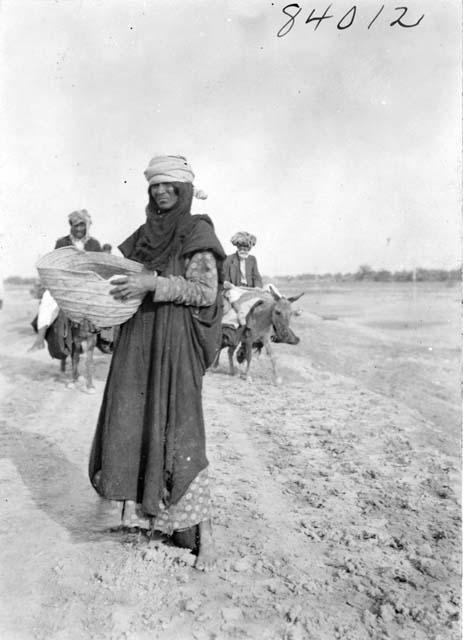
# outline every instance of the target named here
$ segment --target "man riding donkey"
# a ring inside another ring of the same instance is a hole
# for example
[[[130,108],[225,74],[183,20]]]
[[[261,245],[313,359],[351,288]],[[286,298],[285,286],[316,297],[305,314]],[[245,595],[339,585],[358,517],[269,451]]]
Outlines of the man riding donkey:
[[[80,354],[85,344],[87,353],[86,366],[86,381],[87,391],[92,393],[94,389],[92,374],[93,351],[96,345],[104,354],[112,353],[113,337],[113,328],[97,329],[89,321],[85,320],[80,323],[73,322],[59,309],[58,305],[48,290],[45,290],[40,301],[38,313],[32,324],[37,333],[36,339],[28,351],[36,351],[44,348],[46,339],[50,356],[60,360],[62,373],[66,368],[66,360],[68,356],[72,356],[72,381],[68,386],[73,386],[79,377],[78,366]],[[86,209],[73,211],[68,217],[71,233],[58,239],[55,244],[55,249],[59,249],[72,246],[81,251],[101,252],[101,247],[99,241],[89,235],[91,219]]]
[[[232,236],[231,242],[236,248],[236,252],[227,256],[223,267],[224,289],[222,329],[222,343],[221,348],[236,348],[242,339],[246,324],[246,316],[258,298],[251,290],[255,288],[263,288],[262,278],[259,272],[256,257],[250,254],[251,249],[256,245],[256,236],[246,231],[239,231]],[[214,369],[219,365],[220,350],[214,362]]]
[[[223,270],[224,288],[223,331],[225,346],[238,345],[246,323],[246,316],[255,300],[255,296],[244,295],[252,288],[262,288],[262,278],[259,272],[256,258],[249,253],[256,243],[256,236],[245,231],[239,231],[232,236],[231,242],[237,249],[235,253],[228,255],[224,263]],[[218,366],[218,357],[213,365]]]
[[[86,251],[101,251],[100,243],[94,238],[89,235],[89,228],[91,224],[91,218],[86,209],[72,211],[68,217],[70,228],[70,233],[56,241],[54,249],[57,249],[69,246],[74,246],[78,249]],[[37,335],[29,351],[36,351],[44,348],[46,337],[50,347],[52,336],[48,333],[58,318],[59,312],[59,307],[48,290],[45,290],[41,299],[39,306],[37,318],[33,321],[33,325],[37,330]],[[55,326],[53,330],[59,329]]]
[[[290,319],[292,314],[291,303],[300,297],[284,298],[272,283],[263,287],[256,259],[250,252],[256,243],[256,237],[245,231],[240,231],[231,238],[231,243],[238,248],[235,253],[228,256],[224,264],[224,302],[221,345],[213,364],[214,368],[218,367],[221,349],[228,348],[228,353],[230,372],[233,376],[235,371],[233,360],[234,351],[240,346],[236,355],[238,363],[247,362],[246,370],[241,375],[250,381],[249,371],[253,348],[259,352],[264,347],[271,359],[275,381],[280,382],[281,378],[277,372],[276,362],[269,341],[296,344],[300,341],[289,327]]]

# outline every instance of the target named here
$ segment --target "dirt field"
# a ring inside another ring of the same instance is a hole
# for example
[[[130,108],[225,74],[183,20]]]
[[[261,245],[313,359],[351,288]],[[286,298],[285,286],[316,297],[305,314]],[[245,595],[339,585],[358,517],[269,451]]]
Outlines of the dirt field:
[[[175,640],[277,640],[456,639],[460,637],[460,461],[458,287],[381,285],[321,289],[293,281],[277,283],[287,295],[305,287],[307,293],[297,304],[304,312],[292,324],[302,343],[298,347],[276,345],[285,382],[280,388],[272,385],[269,360],[263,355],[254,362],[253,384],[226,375],[226,354],[217,373],[206,374],[204,392],[219,560],[216,572],[204,575],[194,571],[190,553],[148,540],[143,534],[111,530],[119,521],[113,506],[97,498],[86,477],[87,459],[109,358],[100,353],[96,359],[97,394],[68,389],[48,353],[27,354],[33,336],[30,324],[37,304],[25,290],[7,290],[0,317],[2,413],[0,473],[0,638],[7,640]]]

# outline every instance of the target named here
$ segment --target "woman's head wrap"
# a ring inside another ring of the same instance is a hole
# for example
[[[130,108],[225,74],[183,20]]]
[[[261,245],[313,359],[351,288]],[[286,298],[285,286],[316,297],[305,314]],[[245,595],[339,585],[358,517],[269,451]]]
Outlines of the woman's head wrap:
[[[69,223],[71,226],[79,223],[84,222],[88,228],[91,223],[91,218],[87,210],[84,209],[80,210],[76,210],[69,214],[68,217]]]
[[[241,245],[245,245],[251,248],[256,245],[256,237],[250,233],[243,231],[241,231],[234,234],[231,239],[231,243],[235,246]]]
[[[192,184],[195,176],[193,171],[184,156],[170,155],[159,155],[153,157],[150,161],[148,167],[145,169],[144,174],[150,186],[161,183],[179,182],[183,183],[187,182]],[[207,194],[199,189],[194,189],[194,196],[200,199],[207,199]]]
[[[164,182],[170,183],[174,189],[177,196],[175,204],[166,211],[160,211],[150,187],[148,191],[149,202],[146,207],[146,222],[118,247],[125,257],[142,263],[149,269],[155,270],[161,274],[168,273],[177,259],[200,249],[208,248],[213,250],[221,264],[225,256],[222,247],[214,235],[215,240],[209,245],[210,240],[204,240],[204,226],[196,224],[202,219],[213,225],[207,216],[192,216],[191,207],[193,195],[204,198],[208,196],[202,192],[197,193],[193,185],[194,174],[183,156],[158,156],[152,158],[144,173],[150,186]],[[218,275],[221,277],[221,267]],[[198,228],[198,233],[193,231]]]
[[[190,212],[193,195],[193,185],[189,182],[172,182],[177,195],[177,202],[166,214],[160,215],[153,196],[149,191],[149,200],[146,210],[146,223],[119,247],[125,256],[142,263],[148,268],[162,273],[166,267],[171,256],[177,252],[192,223],[192,216]]]
[[[147,168],[144,172],[144,174],[150,185],[169,182],[188,182],[193,183],[194,178],[194,174],[185,157],[181,156],[166,155],[155,156],[151,159]]]

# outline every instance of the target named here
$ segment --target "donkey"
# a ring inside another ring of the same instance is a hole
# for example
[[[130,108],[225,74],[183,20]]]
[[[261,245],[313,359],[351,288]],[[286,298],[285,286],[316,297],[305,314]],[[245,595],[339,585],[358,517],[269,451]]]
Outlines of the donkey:
[[[264,348],[270,358],[275,382],[279,385],[282,381],[278,371],[277,361],[271,346],[271,342],[277,342],[295,345],[299,343],[299,339],[290,328],[290,319],[294,313],[291,308],[291,304],[300,298],[303,294],[287,298],[281,295],[274,287],[270,287],[270,291],[260,292],[259,298],[247,313],[245,325],[233,330],[230,326],[222,326],[222,342],[213,366],[217,367],[221,349],[228,347],[228,353],[230,369],[230,374],[234,375],[233,355],[240,343],[237,359],[240,364],[246,361],[245,371],[240,376],[247,380],[252,381],[249,372],[252,359],[253,348],[259,352]]]
[[[88,393],[95,393],[95,386],[93,382],[93,377],[94,369],[93,358],[94,350],[97,345],[99,331],[90,321],[83,319],[80,323],[69,321],[68,326],[68,330],[70,331],[71,345],[72,381],[67,384],[68,388],[75,388],[77,382],[79,378],[79,369],[80,355],[85,352],[86,356],[85,361],[85,372],[86,388]],[[63,374],[66,370],[66,356],[60,360],[60,369]]]

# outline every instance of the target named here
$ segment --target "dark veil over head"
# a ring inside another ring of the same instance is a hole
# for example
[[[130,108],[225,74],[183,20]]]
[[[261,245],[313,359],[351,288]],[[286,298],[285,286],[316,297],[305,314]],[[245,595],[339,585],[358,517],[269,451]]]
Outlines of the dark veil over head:
[[[177,195],[178,199],[174,207],[164,212],[159,210],[149,189],[149,201],[146,207],[147,218],[145,224],[132,236],[125,241],[119,248],[126,257],[142,263],[149,269],[162,273],[166,267],[170,256],[176,252],[180,244],[191,228],[192,224],[191,206],[193,195],[193,185],[188,182],[171,182]]]

